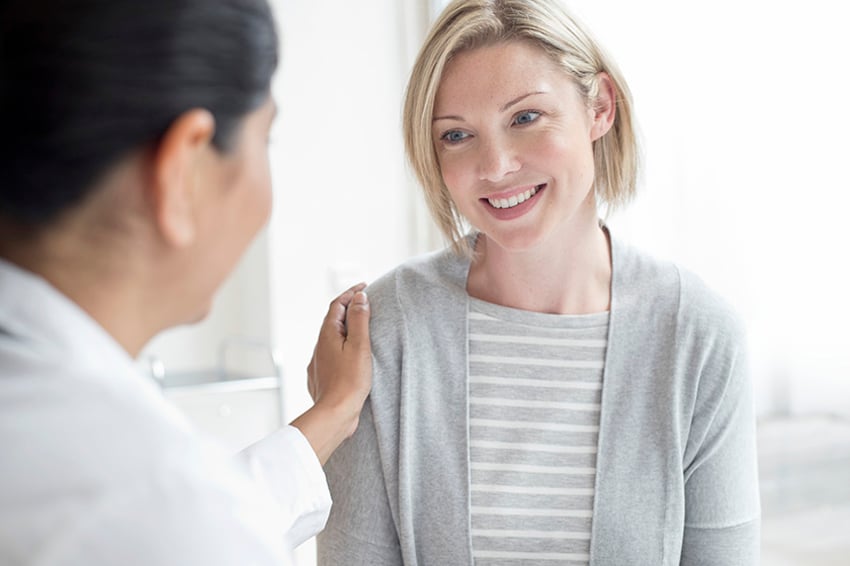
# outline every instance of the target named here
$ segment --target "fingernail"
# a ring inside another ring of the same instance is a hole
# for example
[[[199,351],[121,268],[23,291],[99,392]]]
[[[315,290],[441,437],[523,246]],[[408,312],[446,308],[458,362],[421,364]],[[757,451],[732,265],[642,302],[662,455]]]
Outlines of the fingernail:
[[[363,305],[368,304],[368,299],[367,295],[364,291],[360,291],[355,294],[353,299],[353,303]]]

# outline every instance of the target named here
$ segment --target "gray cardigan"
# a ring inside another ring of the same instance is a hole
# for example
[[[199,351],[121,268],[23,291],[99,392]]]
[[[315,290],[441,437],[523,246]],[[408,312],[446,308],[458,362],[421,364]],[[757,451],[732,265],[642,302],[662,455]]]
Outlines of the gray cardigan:
[[[604,370],[590,562],[591,566],[660,565],[750,566],[759,563],[759,505],[752,392],[744,352],[744,333],[735,315],[700,280],[672,264],[655,261],[613,239],[612,246],[613,277],[608,346]],[[320,566],[448,566],[472,564],[470,526],[467,358],[467,276],[470,262],[446,250],[410,261],[384,276],[368,288],[373,314],[371,326],[374,362],[374,386],[355,435],[325,465],[334,503],[326,530],[317,539]]]

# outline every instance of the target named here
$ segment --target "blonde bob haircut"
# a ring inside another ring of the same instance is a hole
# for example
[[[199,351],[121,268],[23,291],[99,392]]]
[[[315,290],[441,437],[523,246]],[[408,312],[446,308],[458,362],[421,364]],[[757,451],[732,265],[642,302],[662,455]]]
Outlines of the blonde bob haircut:
[[[464,219],[454,204],[444,183],[439,166],[432,131],[434,101],[447,63],[458,53],[506,41],[523,41],[539,47],[572,78],[589,107],[594,107],[599,87],[598,73],[607,73],[615,88],[616,112],[614,124],[606,134],[594,142],[593,150],[595,166],[594,189],[598,202],[605,203],[608,212],[626,203],[634,196],[638,166],[638,149],[632,118],[631,97],[627,84],[613,62],[591,36],[568,12],[559,0],[455,0],[446,7],[433,26],[416,59],[407,88],[403,113],[403,128],[407,156],[424,190],[427,204],[441,231],[458,252],[469,252],[463,235]]]

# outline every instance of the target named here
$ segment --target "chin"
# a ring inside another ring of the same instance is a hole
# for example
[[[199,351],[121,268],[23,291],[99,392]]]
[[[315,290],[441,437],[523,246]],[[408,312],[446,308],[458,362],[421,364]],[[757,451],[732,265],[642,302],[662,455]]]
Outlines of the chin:
[[[188,321],[189,324],[196,324],[201,322],[206,319],[209,315],[211,311],[211,306],[209,306],[197,314]]]
[[[523,252],[531,250],[546,240],[545,236],[535,229],[529,230],[516,231],[510,234],[500,233],[490,233],[482,232],[489,242],[506,251],[513,252]]]
[[[191,325],[199,323],[206,319],[210,313],[213,305],[209,303],[202,307],[183,317],[182,320],[177,324],[182,325]]]

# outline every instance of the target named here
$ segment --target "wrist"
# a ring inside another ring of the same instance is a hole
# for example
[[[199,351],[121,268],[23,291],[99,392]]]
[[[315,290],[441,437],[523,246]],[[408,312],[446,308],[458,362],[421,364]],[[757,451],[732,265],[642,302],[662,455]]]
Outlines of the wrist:
[[[291,425],[299,429],[308,441],[323,465],[340,444],[354,433],[358,424],[360,411],[354,409],[348,404],[335,404],[320,401],[301,415],[292,421]]]

